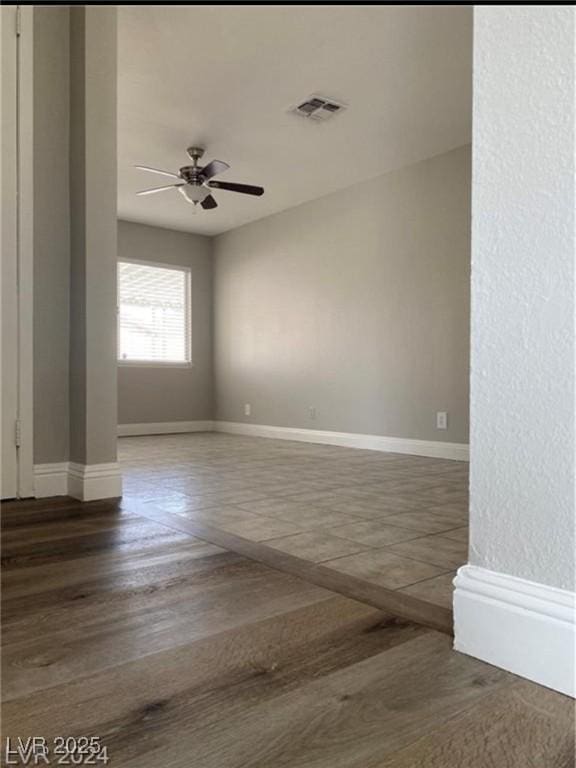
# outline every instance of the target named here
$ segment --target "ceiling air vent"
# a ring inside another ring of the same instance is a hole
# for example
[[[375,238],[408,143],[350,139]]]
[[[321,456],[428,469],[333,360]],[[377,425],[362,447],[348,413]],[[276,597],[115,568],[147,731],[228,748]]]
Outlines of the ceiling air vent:
[[[345,109],[345,105],[324,97],[313,95],[296,106],[292,107],[290,111],[303,117],[318,121],[323,121],[332,117]]]

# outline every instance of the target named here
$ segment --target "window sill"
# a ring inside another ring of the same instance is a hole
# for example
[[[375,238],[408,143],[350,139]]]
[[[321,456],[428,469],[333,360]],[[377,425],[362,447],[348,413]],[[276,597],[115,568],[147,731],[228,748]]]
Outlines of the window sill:
[[[189,369],[193,367],[193,362],[170,362],[152,361],[118,360],[117,363],[118,367],[131,368],[174,368]]]

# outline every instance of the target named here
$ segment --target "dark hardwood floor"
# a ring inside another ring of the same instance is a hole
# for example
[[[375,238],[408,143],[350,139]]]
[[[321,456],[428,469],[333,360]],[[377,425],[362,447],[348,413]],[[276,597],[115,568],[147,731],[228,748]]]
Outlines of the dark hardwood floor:
[[[108,749],[109,765],[130,768],[454,768],[574,768],[574,709],[572,700],[452,651],[450,635],[336,592],[318,581],[217,545],[162,520],[112,502],[79,503],[68,498],[3,504],[2,738],[97,736]]]

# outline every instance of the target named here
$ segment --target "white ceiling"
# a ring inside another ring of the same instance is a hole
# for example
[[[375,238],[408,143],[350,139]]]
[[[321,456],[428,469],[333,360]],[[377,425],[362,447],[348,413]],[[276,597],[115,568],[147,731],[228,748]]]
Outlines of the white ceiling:
[[[472,7],[455,5],[391,6],[336,5],[286,6],[251,5],[144,6],[119,6],[118,205],[120,218],[204,234],[216,234],[469,142],[471,126]],[[168,178],[133,169],[137,163],[175,171],[187,162],[186,147],[193,144],[206,146],[206,161],[217,157],[232,166],[220,179],[263,185],[267,191],[261,199],[217,190],[218,209],[196,213],[176,190],[138,198],[135,191],[168,183]],[[286,111],[314,92],[348,104],[348,110],[325,123],[311,122]]]

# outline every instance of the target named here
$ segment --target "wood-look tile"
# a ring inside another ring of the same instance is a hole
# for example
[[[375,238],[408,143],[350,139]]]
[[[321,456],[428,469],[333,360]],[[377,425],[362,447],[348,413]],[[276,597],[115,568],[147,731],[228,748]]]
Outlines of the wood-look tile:
[[[93,555],[87,555],[82,558],[51,563],[47,565],[33,566],[4,572],[2,576],[2,591],[5,600],[40,594],[64,588],[75,589],[82,585],[98,582],[103,578],[113,579],[133,570],[156,569],[168,574],[172,574],[172,569],[191,561],[208,558],[216,554],[223,554],[226,550],[209,542],[187,536],[185,540],[180,538],[170,544],[159,544],[155,548],[132,552],[129,558],[124,556],[123,552],[108,551]]]
[[[576,763],[574,701],[527,681],[516,679],[516,682],[484,697],[474,707],[465,710],[405,748],[395,751],[377,764],[378,768],[486,768],[487,766],[515,768],[572,768]]]
[[[224,563],[227,573],[219,568],[213,572],[217,580],[212,586],[209,577],[199,579],[192,594],[185,586],[175,589],[171,600],[160,581],[152,593],[143,592],[140,599],[130,603],[130,591],[120,596],[114,606],[104,599],[95,610],[76,610],[66,605],[58,606],[53,622],[44,634],[32,633],[22,621],[16,624],[4,641],[3,658],[3,696],[6,701],[63,682],[70,682],[97,671],[110,670],[124,662],[193,642],[198,639],[247,623],[256,622],[274,613],[280,613],[314,603],[326,596],[326,592],[318,587],[301,584],[298,580],[228,553],[219,558],[233,558]]]
[[[399,589],[419,581],[444,573],[446,569],[399,556],[385,549],[380,550],[370,550],[354,555],[326,561],[324,565],[337,571],[373,581],[390,589]]]
[[[70,587],[44,591],[34,595],[7,599],[4,604],[2,643],[5,651],[7,646],[34,638],[34,630],[41,616],[43,638],[54,633],[61,633],[69,640],[88,623],[100,621],[104,612],[107,620],[121,619],[138,614],[145,609],[150,612],[157,609],[170,610],[186,595],[188,602],[219,588],[228,581],[230,574],[236,574],[239,580],[252,578],[250,569],[239,567],[239,558],[226,552],[220,555],[192,560],[184,557],[179,561],[157,567],[143,567],[96,578],[89,578]]]
[[[98,734],[109,750],[110,764],[130,768],[191,768],[245,768],[249,766],[292,766],[322,768],[569,768],[574,765],[574,701],[452,650],[452,638],[339,595],[282,570],[282,558],[302,562],[277,550],[272,569],[258,561],[255,552],[272,548],[244,540],[247,558],[196,539],[188,529],[208,530],[189,519],[140,504],[150,518],[111,502],[98,506],[64,501],[9,505],[3,523],[16,534],[7,536],[6,557],[20,556],[4,574],[3,737],[24,735]],[[417,600],[409,593],[438,586],[453,577],[447,573],[390,593],[398,605]],[[96,547],[86,546],[84,537],[94,535],[88,522],[91,513],[103,522],[105,536]],[[366,552],[391,574],[401,560],[386,550]],[[309,562],[298,566],[301,574],[331,574],[335,586],[343,574]],[[197,460],[205,463],[211,441],[202,439]],[[182,446],[181,436],[169,436],[169,445]],[[37,525],[40,558],[33,558]],[[107,535],[115,519],[119,537]],[[245,520],[262,519],[243,510]],[[332,560],[332,565],[360,555]],[[431,568],[413,560],[413,567]],[[365,593],[374,596],[374,584]]]
[[[93,674],[88,681],[84,678],[61,684],[53,692],[50,707],[46,708],[44,699],[36,693],[5,703],[3,710],[3,723],[6,734],[15,728],[32,733],[38,728],[46,736],[57,734],[62,727],[80,733],[87,727],[99,733],[119,732],[125,738],[124,728],[114,729],[113,723],[129,723],[136,712],[148,716],[133,720],[143,728],[160,724],[157,718],[164,716],[163,708],[150,706],[155,702],[164,701],[172,716],[182,716],[198,697],[198,706],[209,690],[222,692],[221,706],[264,701],[296,688],[310,680],[425,634],[430,631],[408,622],[398,621],[372,608],[339,596],[329,596],[310,605],[267,616],[254,623],[247,621],[224,632],[214,632],[207,637],[121,664],[111,673],[107,670]]]
[[[197,694],[185,702],[180,723],[171,712],[152,713],[152,721],[165,737],[161,740],[144,738],[151,728],[151,722],[139,720],[127,734],[111,735],[110,747],[124,767],[150,768],[163,763],[176,768],[187,768],[191,753],[202,768],[238,768],[242,766],[313,765],[317,768],[363,768],[376,765],[390,754],[429,734],[464,710],[468,710],[490,692],[509,684],[506,675],[470,659],[455,658],[445,638],[425,637],[414,639],[378,655],[319,676],[287,691],[281,689],[276,696],[272,683],[266,688],[260,679],[279,675],[260,673],[258,687],[246,681],[236,682],[237,694],[226,678],[221,685],[206,685],[207,695]],[[265,691],[259,696],[254,695],[253,689]]]
[[[1,502],[1,516],[10,531],[29,526],[44,525],[49,521],[53,523],[71,521],[77,522],[82,519],[116,520],[124,516],[117,501],[111,504],[109,500],[102,500],[94,502],[85,502],[79,510],[77,500],[67,497],[52,497],[52,498],[36,500],[25,509],[21,511],[17,506],[23,502],[13,501]]]
[[[74,560],[88,555],[102,553],[109,550],[112,543],[117,552],[141,551],[146,548],[153,548],[160,545],[175,543],[182,539],[177,533],[151,525],[149,521],[139,521],[129,526],[118,526],[117,530],[113,529],[67,536],[65,547],[61,540],[54,538],[37,542],[31,539],[4,546],[2,552],[2,567],[4,572],[24,566],[28,567],[59,563],[69,559]]]

